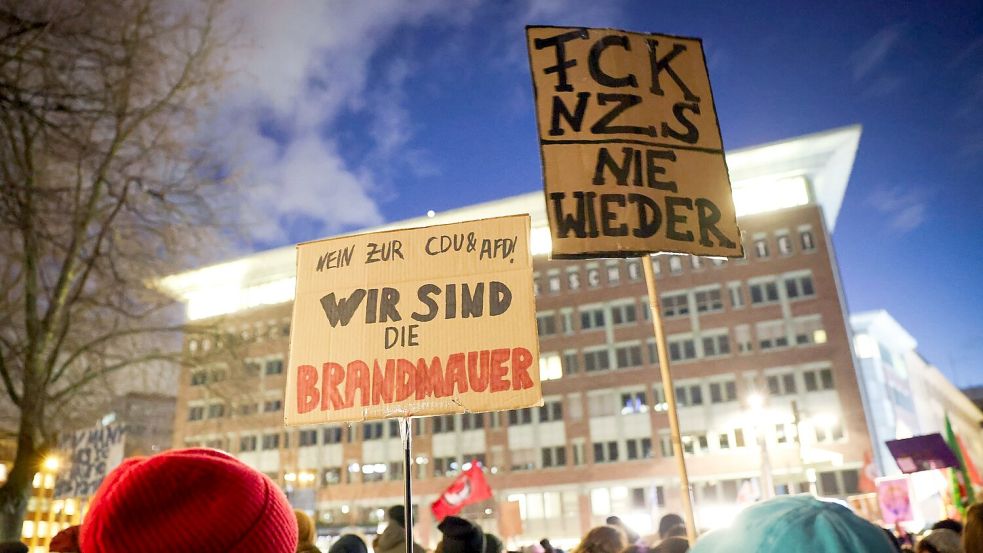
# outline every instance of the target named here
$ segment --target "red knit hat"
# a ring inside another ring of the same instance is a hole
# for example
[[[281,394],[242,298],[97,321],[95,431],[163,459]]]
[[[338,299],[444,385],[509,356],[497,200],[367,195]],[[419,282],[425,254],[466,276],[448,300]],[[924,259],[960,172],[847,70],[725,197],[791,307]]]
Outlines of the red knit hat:
[[[270,479],[225,453],[208,449],[185,449],[165,452],[151,457],[128,459],[106,477],[93,498],[79,534],[80,550],[85,553],[166,553],[185,552],[208,553],[294,553],[297,543],[297,523],[288,501],[280,490]]]

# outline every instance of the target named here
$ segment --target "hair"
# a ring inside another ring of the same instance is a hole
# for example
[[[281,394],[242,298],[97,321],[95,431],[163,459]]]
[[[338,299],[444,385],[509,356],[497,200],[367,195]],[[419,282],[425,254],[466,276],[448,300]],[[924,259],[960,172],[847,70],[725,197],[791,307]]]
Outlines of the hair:
[[[599,526],[592,529],[585,535],[583,539],[570,553],[621,553],[627,545],[627,539],[624,532],[619,528],[612,526]]]
[[[680,515],[673,513],[665,514],[660,520],[658,530],[660,538],[665,538],[671,535],[669,531],[673,530],[676,526],[683,526],[684,530],[683,535],[685,535],[685,522]]]
[[[667,530],[665,538],[676,537],[680,537],[687,538],[687,530],[684,524],[678,524],[673,526]]]
[[[943,519],[935,523],[931,528],[931,530],[945,529],[949,529],[961,535],[963,531],[963,524],[958,521],[952,519],[948,519]]]
[[[315,531],[315,526],[313,521],[307,513],[298,509],[293,509],[297,520],[298,532],[298,544],[313,544],[316,538]]]
[[[966,513],[964,530],[962,534],[962,544],[965,553],[983,553],[983,503],[978,503],[969,507]]]
[[[650,551],[650,553],[686,553],[690,548],[688,540],[683,537],[673,536],[665,539],[657,546]]]
[[[923,539],[919,541],[915,548],[915,553],[941,553],[934,546],[923,538]]]

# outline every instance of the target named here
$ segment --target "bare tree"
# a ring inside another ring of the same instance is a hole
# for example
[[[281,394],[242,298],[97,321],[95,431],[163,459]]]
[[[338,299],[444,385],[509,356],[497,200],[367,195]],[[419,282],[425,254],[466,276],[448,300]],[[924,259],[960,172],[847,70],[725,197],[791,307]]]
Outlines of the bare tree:
[[[48,2],[0,1],[0,322],[0,373],[2,392],[15,415],[17,451],[7,482],[0,489],[0,541],[19,538],[33,475],[57,434],[59,421],[71,415],[92,386],[107,375],[130,367],[172,359],[174,352],[167,344],[182,328],[164,315],[169,301],[154,289],[154,278],[182,267],[181,261],[196,253],[208,230],[220,224],[220,199],[230,192],[220,169],[209,164],[208,150],[193,142],[196,120],[223,76],[217,58],[221,41],[215,29],[220,6],[213,0],[67,0]]]

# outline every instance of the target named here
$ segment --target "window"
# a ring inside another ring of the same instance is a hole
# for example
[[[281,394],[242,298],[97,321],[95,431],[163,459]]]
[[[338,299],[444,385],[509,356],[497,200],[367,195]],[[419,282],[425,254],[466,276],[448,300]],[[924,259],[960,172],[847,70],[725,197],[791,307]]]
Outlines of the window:
[[[191,380],[190,385],[193,386],[203,385],[206,384],[207,378],[207,372],[202,370],[198,371],[191,372]]]
[[[434,476],[436,477],[453,475],[458,471],[459,465],[456,457],[436,457],[433,459],[434,471]]]
[[[693,385],[689,387],[689,404],[694,406],[703,404],[703,400],[702,385]]]
[[[794,319],[792,323],[793,334],[797,345],[819,344],[825,343],[827,339],[826,333],[823,327],[821,317],[816,316]]]
[[[551,313],[537,314],[537,331],[539,336],[549,336],[556,333],[556,322],[554,313],[550,312]]]
[[[685,315],[689,313],[688,293],[669,294],[661,296],[662,313],[665,318]]]
[[[374,422],[370,423],[363,423],[363,440],[367,441],[381,439],[383,435],[384,426],[382,422]]]
[[[275,375],[282,374],[283,370],[283,360],[278,358],[279,359],[270,359],[265,362],[265,369],[264,371],[266,375]]]
[[[618,369],[642,366],[642,361],[641,346],[636,344],[637,345],[631,345],[619,346],[615,348],[616,365]]]
[[[734,430],[735,442],[735,447],[745,447],[746,444],[745,441],[743,429],[738,428]]]
[[[644,391],[624,393],[621,394],[621,414],[646,413],[648,410],[646,395]]]
[[[616,404],[616,400],[612,392],[605,392],[603,393],[592,393],[588,395],[588,405],[590,417],[612,416],[620,412],[620,406]]]
[[[749,288],[751,295],[752,304],[757,304],[777,302],[779,300],[778,289],[776,282],[772,281],[762,282],[749,284]]]
[[[548,276],[548,288],[551,293],[558,293],[561,288],[561,280],[559,274],[552,274]]]
[[[605,314],[603,308],[594,308],[580,311],[581,322],[581,330],[589,330],[603,328],[605,324]]]
[[[816,441],[819,443],[824,443],[840,441],[844,438],[844,433],[842,423],[838,421],[832,422],[816,423],[815,428]]]
[[[703,351],[704,356],[718,356],[730,354],[730,349],[729,336],[726,334],[718,334],[720,335],[706,337],[702,338],[704,353]]]
[[[721,292],[720,287],[710,290],[697,291],[694,295],[697,313],[721,311],[723,307]]]
[[[787,256],[792,254],[792,250],[791,241],[790,237],[786,234],[782,234],[777,237],[777,244],[779,252],[782,256]]]
[[[544,468],[559,467],[566,466],[566,448],[563,446],[554,446],[541,449],[542,461],[542,467]]]
[[[263,435],[262,442],[262,450],[270,450],[279,448],[280,438],[280,433],[270,434]]]
[[[576,351],[572,351],[563,353],[563,372],[567,375],[576,374],[579,370],[579,365],[577,353]]]
[[[264,402],[264,412],[268,413],[273,412],[277,412],[282,410],[282,400],[277,399],[275,400],[269,400]]]
[[[656,277],[661,276],[661,262],[657,259],[650,255],[649,258],[652,264],[653,272]]]
[[[617,441],[610,441],[608,442],[594,443],[593,446],[595,463],[608,463],[618,461],[619,456],[618,445]]]
[[[240,438],[239,449],[240,452],[251,452],[256,450],[257,446],[257,440],[256,436],[244,436]]]
[[[597,371],[608,370],[610,366],[608,351],[607,349],[597,349],[599,350],[586,351],[583,353],[584,359],[585,372],[593,372]]]
[[[322,476],[322,484],[326,486],[327,485],[333,485],[341,483],[341,468],[337,467],[333,467],[324,469]]]
[[[815,295],[815,291],[811,274],[798,277],[786,279],[786,291],[789,298],[807,297],[811,297]]]
[[[832,370],[828,368],[805,371],[803,374],[806,392],[811,392],[823,390],[830,390],[834,389]]]
[[[573,458],[573,465],[577,466],[585,464],[584,451],[584,444],[581,442],[576,442],[571,445],[571,450]]]
[[[767,321],[756,324],[756,331],[760,349],[765,350],[775,348],[788,346],[788,339],[786,333],[784,321]]]
[[[769,394],[774,396],[794,394],[798,392],[794,373],[785,373],[783,374],[775,374],[767,376],[767,382]]]
[[[673,451],[671,439],[668,435],[660,435],[659,439],[660,445],[660,453],[662,457],[668,458],[673,456]]]
[[[222,369],[216,369],[211,372],[211,378],[212,382],[220,382],[226,379],[226,371]]]
[[[220,418],[224,416],[225,412],[225,405],[220,403],[210,404],[208,410],[208,419]]]
[[[682,339],[670,339],[668,343],[670,360],[675,361],[689,360],[696,358],[696,352],[694,339],[689,338]]]
[[[534,278],[533,282],[534,290],[534,296],[536,297],[540,296],[541,292],[541,288],[539,280],[539,275],[534,273]]]
[[[198,421],[204,419],[204,406],[194,406],[189,408],[189,412],[188,421]]]
[[[261,372],[262,366],[260,362],[253,360],[247,360],[244,364],[244,373],[251,376],[258,376]]]
[[[800,240],[801,246],[804,251],[811,251],[815,249],[815,244],[813,236],[811,229],[804,229],[800,231]]]
[[[757,239],[754,243],[754,248],[757,258],[767,258],[769,255],[769,249],[767,241],[764,239]]]
[[[682,272],[682,262],[680,256],[670,256],[668,259],[669,269],[672,274],[678,274]]]
[[[532,424],[532,415],[531,408],[521,408],[523,409],[510,410],[508,417],[510,426],[528,424]]]
[[[718,434],[718,445],[719,449],[724,450],[730,448],[730,438],[729,434],[725,433]]]
[[[323,430],[323,444],[327,445],[330,444],[337,444],[342,442],[342,427],[330,427]]]
[[[711,403],[721,403],[725,402],[736,401],[736,381],[730,380],[732,381],[720,382],[714,382],[709,385]]]
[[[740,308],[744,306],[745,302],[741,285],[740,283],[733,283],[729,285],[729,291],[731,304],[732,308]]]
[[[703,265],[702,259],[699,256],[690,256],[691,265],[692,269],[697,270],[701,269]]]
[[[630,280],[638,280],[642,278],[643,270],[638,261],[629,261],[627,264],[627,270],[628,276]]]
[[[562,421],[563,419],[562,400],[552,400],[544,403],[544,405],[539,407],[539,422]]]
[[[513,471],[535,470],[536,466],[536,460],[540,453],[536,448],[522,448],[520,449],[512,449],[510,452],[511,463],[509,468]]]
[[[612,285],[616,284],[620,282],[620,267],[617,265],[609,265],[607,268],[607,274],[608,284]]]
[[[752,351],[752,344],[750,328],[748,325],[737,325],[734,329],[735,342],[737,343],[738,351],[742,353],[748,353]]]
[[[485,418],[483,413],[466,413],[461,415],[462,419],[462,430],[481,429],[485,427]]]
[[[639,439],[630,439],[626,441],[626,454],[628,460],[647,459],[652,457],[652,447],[651,438],[641,438]]]
[[[612,306],[611,309],[612,323],[615,325],[619,325],[635,323],[637,320],[636,308],[635,303]]]
[[[388,425],[388,429],[389,437],[394,438],[400,438],[400,421],[395,419],[391,419]]]
[[[453,432],[455,429],[455,415],[443,415],[432,417],[432,433],[436,434]]]
[[[579,271],[568,271],[567,276],[568,288],[572,291],[580,289],[580,275]]]
[[[303,430],[299,432],[299,446],[302,447],[313,446],[317,445],[317,430],[313,429],[309,430]]]
[[[588,286],[591,288],[596,288],[600,286],[600,274],[599,269],[595,267],[587,268],[587,276]]]
[[[573,321],[573,315],[572,311],[566,311],[561,313],[561,317],[562,331],[565,334],[572,334],[574,330]]]
[[[238,406],[238,412],[239,416],[250,416],[258,413],[259,409],[259,405],[256,403],[250,403],[244,404]]]

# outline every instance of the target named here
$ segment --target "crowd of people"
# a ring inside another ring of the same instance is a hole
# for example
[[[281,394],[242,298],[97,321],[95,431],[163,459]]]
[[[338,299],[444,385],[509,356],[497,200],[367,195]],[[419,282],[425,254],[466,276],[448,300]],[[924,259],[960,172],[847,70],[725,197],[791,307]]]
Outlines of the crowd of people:
[[[91,500],[84,524],[63,530],[51,542],[49,551],[69,553],[323,553],[316,545],[316,523],[303,511],[292,509],[285,495],[269,478],[223,452],[207,449],[185,449],[165,452],[151,457],[128,459],[109,474]],[[642,537],[615,515],[586,533],[570,553],[857,553],[983,553],[983,503],[969,507],[963,522],[942,520],[917,539],[899,528],[892,532],[870,523],[840,503],[802,495],[773,498],[745,508],[727,528],[708,532],[691,545],[683,518],[671,513],[661,518],[656,535]],[[466,518],[447,516],[437,525],[442,537],[433,553],[507,553],[502,540]],[[373,553],[402,553],[406,551],[406,512],[399,504],[386,511],[387,526],[372,542]],[[349,532],[334,541],[326,553],[368,553],[368,545],[362,536]],[[514,553],[565,553],[545,538]],[[27,553],[27,546],[19,542],[0,544],[0,553]],[[419,543],[412,543],[413,553],[427,553]]]

